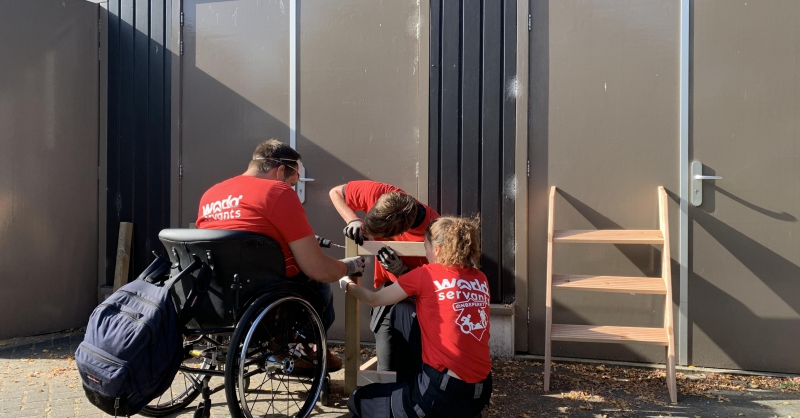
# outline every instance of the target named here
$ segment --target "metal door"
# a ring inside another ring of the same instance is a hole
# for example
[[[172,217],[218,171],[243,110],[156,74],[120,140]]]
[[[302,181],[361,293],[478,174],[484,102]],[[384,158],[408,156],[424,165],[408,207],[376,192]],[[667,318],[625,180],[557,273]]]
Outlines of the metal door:
[[[693,26],[693,110],[691,114],[691,161],[701,161],[705,176],[722,176],[720,180],[702,180],[702,205],[689,207],[691,256],[689,270],[690,362],[695,365],[796,373],[800,372],[800,360],[793,349],[800,341],[800,236],[800,126],[800,3],[792,0],[702,0],[694,3]]]
[[[292,128],[296,130],[296,147],[303,157],[307,177],[316,179],[306,184],[305,209],[315,233],[343,244],[342,232],[343,222],[331,204],[328,193],[333,186],[357,179],[372,179],[397,185],[412,194],[417,194],[417,164],[419,160],[419,92],[420,74],[418,37],[419,7],[416,1],[378,3],[366,0],[317,2],[246,0],[228,1],[184,0],[182,98],[180,225],[185,227],[196,219],[198,202],[203,192],[214,184],[245,171],[252,152],[258,142],[273,138],[289,143]],[[291,97],[290,80],[290,28],[291,8],[297,6],[296,105],[296,120],[290,120]],[[343,338],[343,296],[336,292],[336,308],[340,318],[328,334],[331,338]],[[363,339],[373,339],[366,326],[368,310],[362,309]],[[332,257],[343,258],[343,250],[326,250]]]
[[[97,303],[98,168],[99,120],[98,5],[78,0],[53,1],[41,0],[0,0],[0,100],[0,258],[0,325],[0,338],[39,334],[82,326]]]

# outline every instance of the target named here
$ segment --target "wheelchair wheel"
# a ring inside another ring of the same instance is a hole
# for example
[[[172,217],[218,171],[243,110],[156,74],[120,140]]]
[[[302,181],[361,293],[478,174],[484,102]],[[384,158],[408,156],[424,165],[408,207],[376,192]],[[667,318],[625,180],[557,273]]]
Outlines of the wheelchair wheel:
[[[326,373],[326,341],[321,319],[310,303],[297,296],[272,297],[265,295],[254,302],[243,315],[232,337],[226,364],[225,387],[230,414],[236,418],[271,417],[293,417],[304,418],[309,416],[320,397]]]
[[[162,394],[153,400],[138,413],[142,415],[152,417],[165,416],[185,408],[195,400],[201,393],[203,379],[210,379],[210,376],[179,370],[170,387]],[[214,345],[206,342],[196,344],[186,343],[185,346],[190,346],[191,351],[196,354],[182,363],[182,367],[201,370],[212,370],[216,368],[216,361],[208,352],[214,349]]]

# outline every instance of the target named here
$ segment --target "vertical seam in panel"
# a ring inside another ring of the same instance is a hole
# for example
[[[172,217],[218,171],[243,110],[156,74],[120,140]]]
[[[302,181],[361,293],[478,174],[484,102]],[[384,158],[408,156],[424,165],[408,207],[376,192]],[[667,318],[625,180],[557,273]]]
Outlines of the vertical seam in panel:
[[[689,253],[688,230],[689,226],[688,207],[689,189],[688,185],[689,147],[689,87],[690,9],[690,0],[681,0],[680,16],[680,139],[679,188],[680,192],[679,233],[679,262],[680,266],[679,293],[679,324],[678,365],[688,365],[688,263]],[[673,301],[666,301],[666,303],[673,303]]]
[[[289,53],[290,57],[290,85],[289,89],[290,99],[290,121],[289,125],[290,131],[290,147],[296,150],[297,108],[297,82],[296,78],[297,72],[297,0],[290,0],[290,49]]]

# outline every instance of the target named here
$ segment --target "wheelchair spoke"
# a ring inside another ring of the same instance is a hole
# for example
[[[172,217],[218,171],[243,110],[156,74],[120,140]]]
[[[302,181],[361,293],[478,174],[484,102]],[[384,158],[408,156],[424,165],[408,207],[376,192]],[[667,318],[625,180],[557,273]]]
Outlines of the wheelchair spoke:
[[[251,307],[240,322],[231,344],[244,358],[228,361],[235,361],[236,387],[231,389],[239,400],[240,409],[245,418],[262,417],[306,417],[312,412],[324,382],[324,360],[318,356],[325,355],[322,322],[308,302],[295,296],[274,300],[262,299],[266,301]],[[260,373],[261,381],[256,379]],[[226,383],[231,379],[226,376]]]

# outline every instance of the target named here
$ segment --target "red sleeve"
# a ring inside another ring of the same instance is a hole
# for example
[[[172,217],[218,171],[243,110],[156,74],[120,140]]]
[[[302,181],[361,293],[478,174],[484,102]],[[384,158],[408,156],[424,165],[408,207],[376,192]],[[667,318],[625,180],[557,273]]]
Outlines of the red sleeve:
[[[428,276],[428,270],[424,265],[423,267],[417,268],[399,277],[396,282],[405,292],[409,296],[415,296],[420,294],[421,284],[424,277]]]
[[[310,235],[314,235],[313,230],[309,223],[304,209],[296,193],[291,189],[287,187],[278,197],[273,208],[272,216],[268,217],[272,222],[274,227],[281,235],[287,244]]]
[[[373,207],[375,203],[383,194],[396,191],[404,193],[400,188],[388,184],[366,180],[360,180],[348,182],[345,187],[345,201],[348,207],[356,211],[362,211],[367,212]]]

